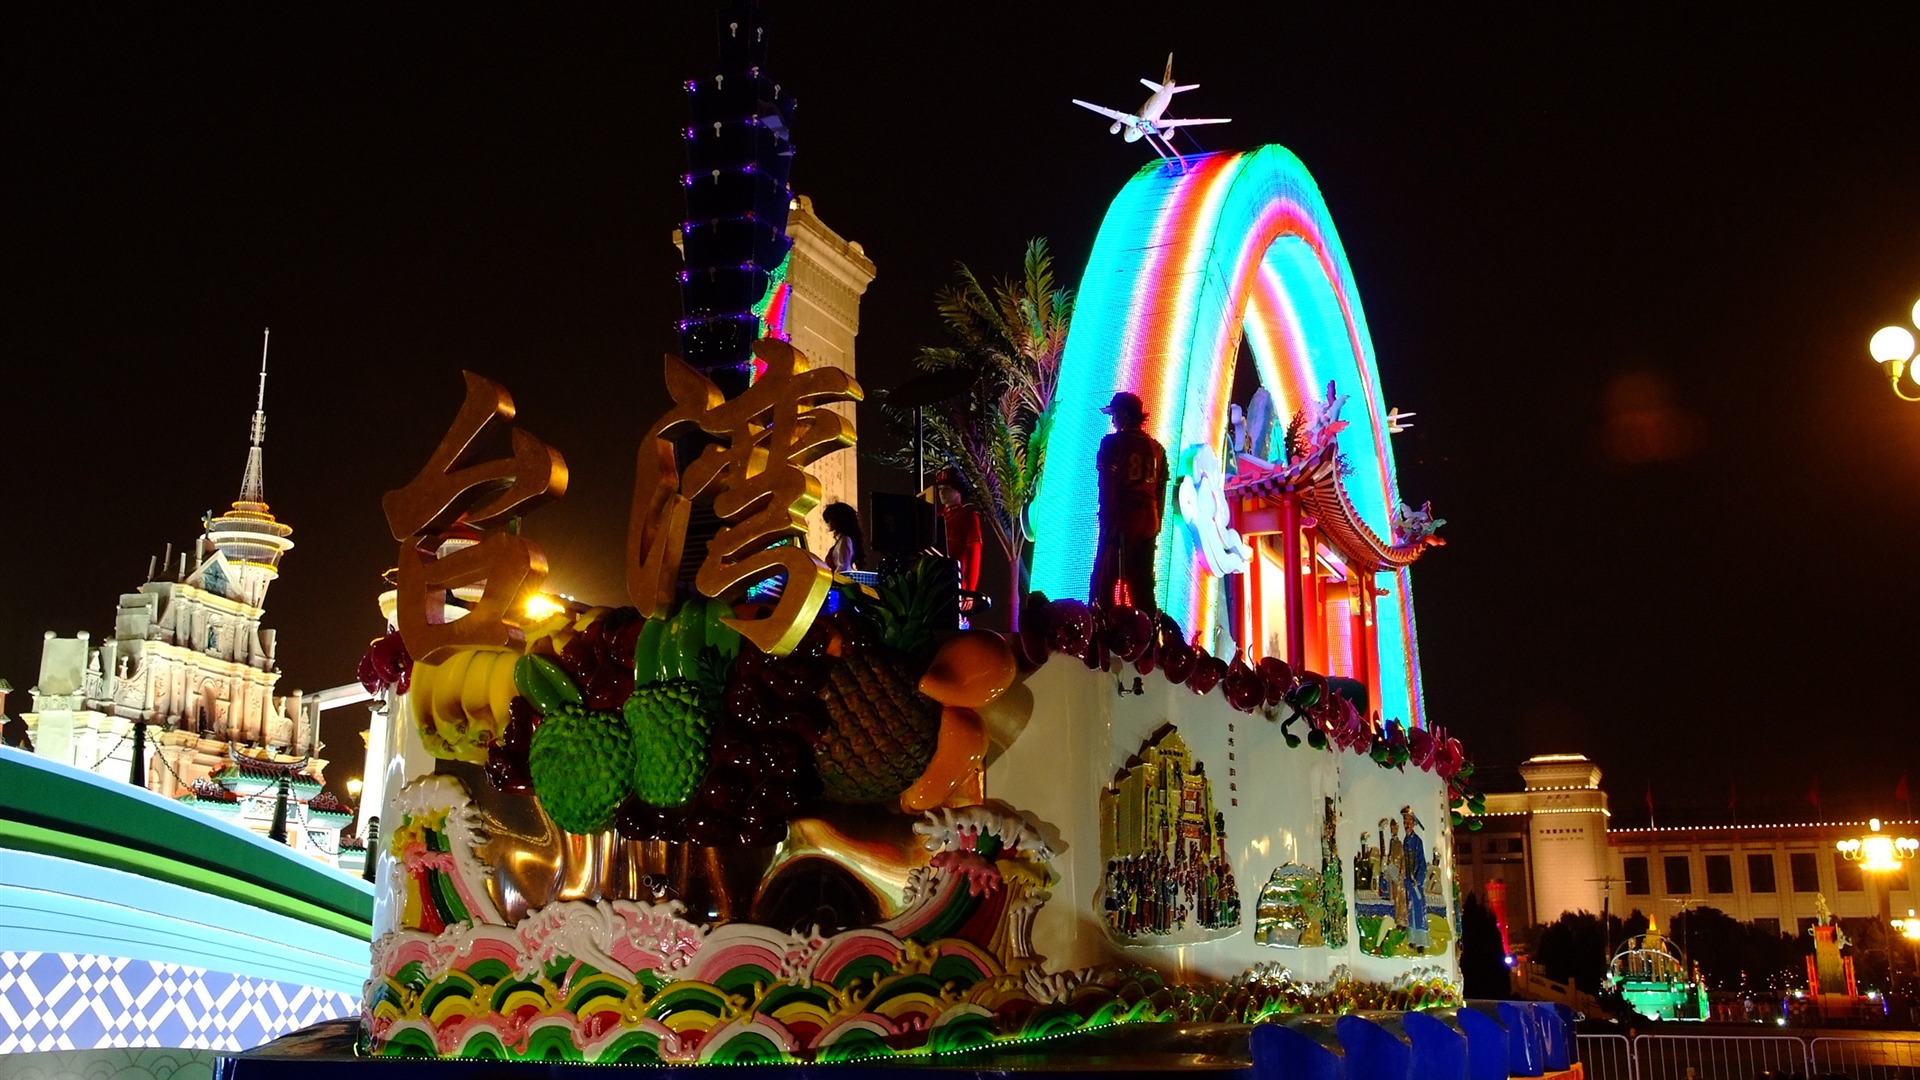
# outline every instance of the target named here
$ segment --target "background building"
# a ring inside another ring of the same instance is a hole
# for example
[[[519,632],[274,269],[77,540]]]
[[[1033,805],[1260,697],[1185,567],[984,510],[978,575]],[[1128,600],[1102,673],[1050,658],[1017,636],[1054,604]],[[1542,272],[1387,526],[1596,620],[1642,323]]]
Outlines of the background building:
[[[265,836],[284,828],[286,844],[338,866],[342,828],[352,822],[352,811],[321,791],[327,761],[319,756],[321,711],[369,696],[357,686],[339,688],[308,698],[296,689],[280,694],[276,631],[263,626],[264,602],[284,554],[293,547],[291,527],[275,518],[264,499],[264,365],[239,496],[225,514],[204,517],[202,534],[193,548],[150,560],[146,582],[119,598],[113,633],[96,645],[85,630],[67,638],[46,631],[32,709],[21,717],[36,754],[111,780],[134,783]],[[288,780],[288,806],[283,819],[277,809],[282,776]]]
[[[1713,907],[1733,918],[1801,935],[1815,922],[1817,898],[1822,897],[1841,924],[1872,918],[1880,911],[1879,892],[1883,887],[1895,914],[1920,905],[1906,865],[1871,882],[1835,849],[1838,842],[1868,832],[1868,821],[1777,820],[1765,822],[1613,828],[1599,768],[1580,754],[1556,754],[1530,758],[1509,774],[1495,769],[1476,774],[1489,788],[1483,829],[1456,832],[1456,868],[1462,893],[1487,897],[1491,883],[1505,884],[1507,927],[1518,939],[1529,929],[1576,911],[1625,915],[1636,909],[1666,924],[1683,908]],[[1883,821],[1883,828],[1896,833],[1920,831],[1920,820]]]
[[[776,329],[817,367],[836,367],[856,378],[855,341],[858,333],[860,301],[877,268],[857,242],[845,240],[821,221],[807,195],[794,198],[785,229],[792,244],[785,279],[787,291],[783,323]],[[840,452],[827,455],[807,469],[822,485],[822,507],[833,501],[846,502],[865,512],[859,501],[856,452]],[[819,506],[808,515],[808,550],[824,552],[833,540],[822,522]],[[824,406],[854,422],[854,403],[835,403]]]

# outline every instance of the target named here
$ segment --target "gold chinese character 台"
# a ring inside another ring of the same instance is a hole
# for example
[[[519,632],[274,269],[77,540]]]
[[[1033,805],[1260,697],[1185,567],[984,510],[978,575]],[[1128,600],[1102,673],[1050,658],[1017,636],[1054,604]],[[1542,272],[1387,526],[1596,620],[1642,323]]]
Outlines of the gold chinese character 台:
[[[439,557],[412,540],[401,543],[396,579],[398,598],[396,616],[401,637],[418,661],[439,662],[462,647],[513,647],[522,624],[523,599],[539,590],[549,571],[545,555],[531,542],[507,532],[490,532],[473,544]],[[445,592],[485,582],[482,594],[465,615],[452,622],[445,621]]]
[[[750,388],[729,401],[709,379],[676,356],[666,356],[666,383],[675,406],[657,421],[639,448],[628,542],[628,591],[635,604],[652,618],[671,611],[692,503],[706,498],[724,521],[694,578],[696,590],[717,600],[735,597],[750,584],[783,577],[780,597],[769,617],[726,621],[768,654],[791,652],[822,605],[832,582],[831,572],[801,545],[807,513],[821,501],[821,487],[804,468],[830,452],[854,445],[857,435],[851,422],[821,405],[862,399],[861,389],[848,373],[832,367],[811,368],[805,355],[785,342],[765,338],[752,348],[767,370]],[[705,447],[681,475],[671,440],[696,428],[720,441]]]
[[[504,386],[465,371],[466,393],[461,409],[426,464],[410,483],[383,496],[389,527],[400,546],[396,585],[398,593],[396,621],[413,657],[433,663],[461,646],[511,646],[519,630],[520,598],[539,588],[547,573],[547,560],[535,545],[511,532],[487,529],[564,494],[569,479],[562,455],[513,423],[516,409]],[[444,592],[485,582],[484,592],[465,616],[451,623],[445,620]],[[486,459],[486,437],[510,432],[511,456]],[[480,533],[477,542],[439,557],[444,540]]]

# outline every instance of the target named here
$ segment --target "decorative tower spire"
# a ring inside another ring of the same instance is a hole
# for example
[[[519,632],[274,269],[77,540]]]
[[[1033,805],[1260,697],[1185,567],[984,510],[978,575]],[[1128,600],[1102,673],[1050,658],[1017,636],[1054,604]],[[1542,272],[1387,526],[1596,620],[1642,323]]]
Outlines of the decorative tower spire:
[[[263,447],[265,423],[264,404],[264,393],[267,374],[266,367],[270,332],[269,328],[263,330],[263,343],[261,369],[259,374],[256,407],[251,423],[251,441],[238,502],[264,504],[263,486],[264,482]]]
[[[234,575],[226,581],[229,597],[257,607],[263,605],[265,588],[276,578],[279,558],[293,546],[290,526],[276,521],[264,499],[264,394],[268,332],[263,330],[263,348],[255,411],[252,418],[250,445],[240,493],[229,511],[206,522],[206,539],[224,555]]]

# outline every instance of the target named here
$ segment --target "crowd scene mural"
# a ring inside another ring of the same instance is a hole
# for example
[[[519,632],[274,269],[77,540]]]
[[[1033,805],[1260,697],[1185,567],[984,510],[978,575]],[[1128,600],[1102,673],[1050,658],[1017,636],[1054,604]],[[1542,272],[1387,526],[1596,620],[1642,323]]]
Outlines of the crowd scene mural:
[[[1214,808],[1212,786],[1202,762],[1196,760],[1172,724],[1155,735],[1102,796],[1103,846],[1107,859],[1102,902],[1110,930],[1121,940],[1170,935],[1208,937],[1240,926],[1240,896],[1231,864],[1225,853],[1225,816]]]

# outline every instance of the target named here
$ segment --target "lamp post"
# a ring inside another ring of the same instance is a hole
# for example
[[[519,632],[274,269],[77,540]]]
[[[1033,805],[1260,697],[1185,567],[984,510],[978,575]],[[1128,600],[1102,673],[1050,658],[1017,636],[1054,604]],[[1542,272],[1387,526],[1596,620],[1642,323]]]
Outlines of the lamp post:
[[[1920,917],[1916,916],[1915,909],[1909,908],[1905,918],[1896,918],[1891,921],[1891,927],[1907,940],[1910,952],[1920,940]]]
[[[1914,330],[1894,324],[1883,328],[1874,334],[1869,343],[1869,355],[1887,371],[1894,391],[1902,400],[1920,402],[1920,395],[1910,395],[1900,386],[1903,372],[1908,373],[1909,380],[1920,384],[1920,371],[1915,371],[1916,345]],[[1912,314],[1912,324],[1920,329],[1920,302],[1916,302]]]
[[[1705,1020],[1705,1010],[1700,996],[1703,992],[1701,982],[1697,975],[1699,966],[1690,953],[1688,945],[1692,918],[1686,918],[1681,928],[1682,979],[1688,983],[1689,1000],[1697,1010],[1694,1015]],[[1686,916],[1689,908],[1702,902],[1694,897],[1667,897],[1667,902],[1676,905],[1675,922]],[[1673,929],[1670,921],[1669,932]]]
[[[1674,904],[1676,908],[1674,918],[1677,920],[1685,917],[1689,908],[1702,902],[1698,899],[1691,897],[1667,897],[1666,902]],[[1693,960],[1688,949],[1691,919],[1687,918],[1681,927],[1682,937],[1681,951],[1686,964],[1691,967]],[[1669,932],[1673,928],[1670,921]]]
[[[1889,991],[1892,987],[1893,960],[1891,930],[1896,929],[1890,916],[1890,883],[1883,880],[1885,874],[1898,869],[1920,853],[1920,841],[1910,837],[1897,837],[1883,833],[1880,819],[1874,818],[1869,821],[1869,832],[1865,836],[1838,841],[1835,848],[1847,861],[1858,863],[1864,877],[1874,882],[1876,917],[1890,927],[1886,951]]]

